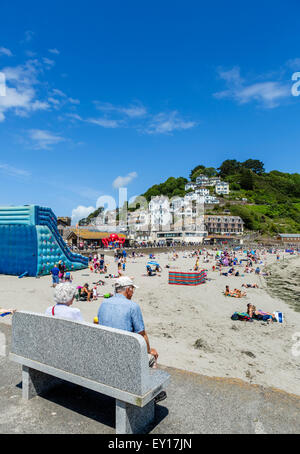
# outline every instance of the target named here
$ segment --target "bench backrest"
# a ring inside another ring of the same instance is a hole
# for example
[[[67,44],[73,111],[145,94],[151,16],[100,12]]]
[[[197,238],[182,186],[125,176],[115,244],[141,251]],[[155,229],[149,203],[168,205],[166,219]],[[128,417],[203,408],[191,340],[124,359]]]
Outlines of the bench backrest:
[[[113,387],[133,394],[144,395],[150,387],[150,377],[146,344],[145,340],[140,335],[84,322],[78,322],[56,318],[34,313],[20,311],[13,314],[12,329],[12,343],[11,352],[19,356]]]

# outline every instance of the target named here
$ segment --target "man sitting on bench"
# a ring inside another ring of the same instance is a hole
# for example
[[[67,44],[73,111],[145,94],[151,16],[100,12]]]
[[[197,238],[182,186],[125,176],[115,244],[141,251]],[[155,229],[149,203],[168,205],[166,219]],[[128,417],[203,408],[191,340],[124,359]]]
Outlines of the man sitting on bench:
[[[98,322],[100,325],[131,332],[137,333],[144,337],[147,345],[148,354],[152,356],[149,363],[150,368],[157,363],[158,354],[156,350],[150,347],[148,336],[145,330],[145,327],[141,310],[138,304],[131,301],[135,288],[138,288],[128,276],[122,276],[116,280],[115,289],[115,296],[102,302],[98,312]],[[167,396],[165,391],[162,391],[155,399],[155,403],[164,400]]]

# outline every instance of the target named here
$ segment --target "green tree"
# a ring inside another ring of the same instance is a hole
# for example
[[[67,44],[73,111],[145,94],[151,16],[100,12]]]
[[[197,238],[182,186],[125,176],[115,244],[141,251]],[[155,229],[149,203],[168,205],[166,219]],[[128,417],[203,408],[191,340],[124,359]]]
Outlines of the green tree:
[[[191,181],[195,181],[196,177],[200,175],[204,171],[205,167],[204,165],[199,165],[192,169],[189,176]]]
[[[255,173],[259,175],[262,175],[265,171],[263,162],[259,160],[257,160],[249,159],[242,163],[242,167],[250,170]]]
[[[218,169],[220,177],[224,178],[230,175],[238,173],[241,169],[241,163],[238,161],[234,159],[235,160],[225,160]]]
[[[217,175],[217,170],[213,167],[208,167],[203,170],[203,174],[210,178],[211,178]]]
[[[253,172],[250,170],[246,169],[242,169],[241,175],[239,183],[242,189],[249,190],[253,190],[254,184]]]

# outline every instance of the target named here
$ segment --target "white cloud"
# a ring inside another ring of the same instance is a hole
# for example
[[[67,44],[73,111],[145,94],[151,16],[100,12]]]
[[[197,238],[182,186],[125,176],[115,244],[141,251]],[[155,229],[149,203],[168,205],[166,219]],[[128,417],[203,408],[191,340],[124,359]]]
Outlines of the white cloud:
[[[68,114],[65,115],[73,120],[84,121],[79,115],[72,113]]]
[[[49,104],[42,100],[37,99],[36,87],[38,84],[38,76],[41,69],[40,65],[37,60],[30,60],[23,65],[19,65],[14,67],[6,67],[1,70],[4,73],[6,81],[6,91],[5,96],[0,96],[0,121],[4,121],[6,112],[10,110],[13,110],[15,114],[25,117],[31,112],[39,110],[45,110],[49,108]]]
[[[2,55],[9,56],[9,57],[13,56],[12,52],[8,49],[4,47],[0,47],[0,56]]]
[[[60,104],[60,101],[52,97],[49,97],[48,100],[49,102],[57,106],[58,105]]]
[[[187,121],[181,118],[180,117],[177,111],[173,111],[168,113],[160,113],[154,116],[153,116],[144,132],[151,134],[170,134],[176,130],[185,130],[190,129],[196,126],[196,121]]]
[[[53,54],[58,55],[60,54],[60,51],[55,48],[51,49],[48,49],[49,52]]]
[[[113,182],[113,187],[117,189],[117,188],[126,187],[132,180],[138,176],[136,172],[132,172],[125,176],[126,177],[118,176]]]
[[[72,210],[71,218],[72,218],[73,223],[76,223],[80,220],[87,217],[90,214],[94,211],[96,210],[96,208],[91,206],[89,207],[81,206],[81,205],[76,208]]]
[[[292,69],[296,71],[300,71],[300,58],[293,58],[295,59],[291,59],[287,61],[286,66],[287,66]]]
[[[61,91],[62,90],[57,89],[53,89],[52,92],[55,96],[56,95],[63,97],[66,97],[66,94]]]
[[[127,107],[125,107],[115,106],[109,103],[101,103],[97,101],[95,103],[98,110],[100,110],[106,112],[113,112],[121,114],[127,116],[131,118],[136,118],[145,116],[147,113],[147,111],[145,107],[139,104],[133,104]]]
[[[29,135],[30,139],[34,142],[34,148],[37,149],[48,149],[52,146],[56,145],[66,140],[66,139],[62,137],[45,130],[34,129],[29,131]]]
[[[70,98],[72,97],[68,98],[68,101],[72,104],[80,104],[80,101],[78,99]]]
[[[83,120],[89,123],[94,124],[106,128],[116,128],[121,126],[122,122],[123,121],[117,120],[112,120],[104,118],[90,118],[86,120]]]
[[[213,94],[216,99],[222,99],[226,98],[233,99],[240,104],[244,104],[255,101],[267,108],[274,108],[278,106],[280,101],[290,96],[290,87],[281,82],[275,81],[269,81],[253,83],[247,83],[240,77],[240,68],[236,67],[228,71],[219,70],[219,77],[225,81],[229,89]]]
[[[32,58],[32,57],[36,56],[36,52],[34,52],[30,50],[26,50],[25,53],[28,57]]]
[[[0,163],[0,171],[5,174],[11,176],[20,176],[27,177],[31,175],[30,172],[29,172],[25,170],[16,168],[7,164]]]
[[[45,64],[47,69],[48,69],[52,68],[55,64],[55,61],[50,59],[46,57],[45,58],[44,56],[43,61]]]

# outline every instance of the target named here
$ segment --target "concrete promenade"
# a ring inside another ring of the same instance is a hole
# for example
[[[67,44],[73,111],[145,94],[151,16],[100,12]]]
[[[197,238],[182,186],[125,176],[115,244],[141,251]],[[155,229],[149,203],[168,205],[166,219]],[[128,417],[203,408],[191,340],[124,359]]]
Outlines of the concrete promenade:
[[[230,379],[212,378],[173,368],[161,367],[171,373],[171,383],[168,389],[168,398],[156,406],[156,422],[149,433],[154,434],[257,434],[300,433],[300,397],[277,390],[248,384],[239,380]],[[56,434],[115,434],[115,407],[113,399],[83,388],[65,382],[47,394],[35,398],[27,402],[21,399],[21,367],[9,360],[7,354],[10,348],[10,326],[0,322],[0,434]]]

